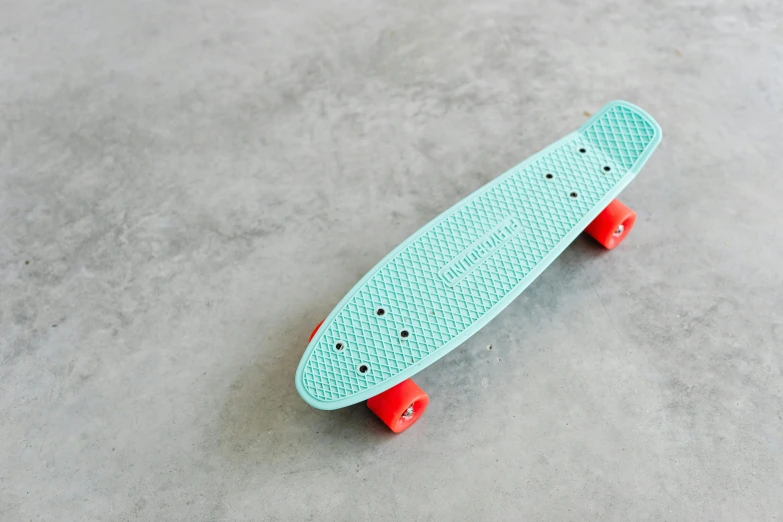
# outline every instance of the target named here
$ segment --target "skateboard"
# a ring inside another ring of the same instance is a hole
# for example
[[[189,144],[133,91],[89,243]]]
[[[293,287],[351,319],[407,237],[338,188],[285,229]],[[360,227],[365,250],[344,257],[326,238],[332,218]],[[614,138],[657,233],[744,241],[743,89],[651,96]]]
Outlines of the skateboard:
[[[386,256],[355,285],[311,335],[294,377],[297,391],[310,406],[330,411],[366,400],[369,408],[396,434],[410,427],[425,410],[430,398],[410,378],[454,349],[489,322],[521,293],[583,230],[609,250],[620,244],[634,225],[636,214],[614,198],[633,180],[660,142],[662,129],[650,115],[629,102],[611,101],[581,127],[475,191],[420,229]]]

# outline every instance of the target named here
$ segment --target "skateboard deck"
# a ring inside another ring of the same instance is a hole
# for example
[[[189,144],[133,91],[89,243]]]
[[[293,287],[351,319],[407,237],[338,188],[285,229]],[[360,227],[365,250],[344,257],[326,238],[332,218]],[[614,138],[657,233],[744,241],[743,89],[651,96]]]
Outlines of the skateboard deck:
[[[296,370],[295,383],[299,394],[312,407],[329,410],[351,405],[384,392],[435,362],[474,334],[508,305],[603,211],[637,174],[661,140],[661,128],[650,115],[628,102],[614,101],[604,107],[576,131],[544,149],[460,201],[404,241],[363,277],[332,311],[313,336]]]

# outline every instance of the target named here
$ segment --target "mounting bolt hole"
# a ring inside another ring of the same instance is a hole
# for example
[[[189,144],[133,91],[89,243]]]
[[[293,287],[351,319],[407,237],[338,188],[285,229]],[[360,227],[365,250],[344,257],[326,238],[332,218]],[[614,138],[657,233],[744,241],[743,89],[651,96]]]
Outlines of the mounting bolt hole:
[[[606,172],[608,172],[612,169],[608,166],[604,166],[603,169]]]
[[[577,198],[578,196],[577,192],[573,191],[575,192],[571,192],[570,195],[571,198]]]
[[[342,351],[345,347],[344,343],[340,342],[337,342],[335,345],[335,350],[340,351]]]
[[[381,316],[385,315],[386,312],[384,308],[378,308],[376,311],[376,315],[379,316]]]
[[[584,154],[585,153],[587,152],[585,148],[581,148],[580,147],[579,152]]]
[[[364,374],[365,374],[369,371],[369,367],[365,364],[361,364],[358,369],[359,373]]]
[[[400,333],[400,337],[404,338],[408,338],[410,334],[411,333],[407,330],[402,330]]]
[[[553,179],[554,175],[550,173],[548,173],[545,175],[546,179]]]

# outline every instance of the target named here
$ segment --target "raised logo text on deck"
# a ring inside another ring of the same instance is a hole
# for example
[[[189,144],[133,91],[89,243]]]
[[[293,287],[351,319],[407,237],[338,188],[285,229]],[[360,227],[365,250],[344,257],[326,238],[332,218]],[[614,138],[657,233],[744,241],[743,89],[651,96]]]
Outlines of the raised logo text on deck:
[[[437,274],[450,286],[454,286],[475,269],[484,261],[519,233],[521,226],[516,219],[509,218],[498,225],[467,248],[440,270]]]

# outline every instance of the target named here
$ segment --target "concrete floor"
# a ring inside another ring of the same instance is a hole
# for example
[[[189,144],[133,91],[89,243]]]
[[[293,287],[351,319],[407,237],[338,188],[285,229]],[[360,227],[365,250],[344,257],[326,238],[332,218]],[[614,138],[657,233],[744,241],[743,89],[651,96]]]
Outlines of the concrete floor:
[[[783,118],[783,5],[779,1],[573,2],[328,0],[319,2],[223,1],[16,0],[3,3],[0,29],[0,521],[231,520],[780,520],[783,515],[783,214],[780,154]],[[621,247],[609,254],[581,237],[529,289],[485,329],[415,379],[432,396],[429,410],[412,430],[395,437],[362,405],[332,412],[314,411],[294,391],[293,373],[313,327],[370,267],[409,234],[482,184],[583,123],[586,114],[619,97],[646,108],[664,128],[663,144],[621,198],[639,213],[637,227]]]

